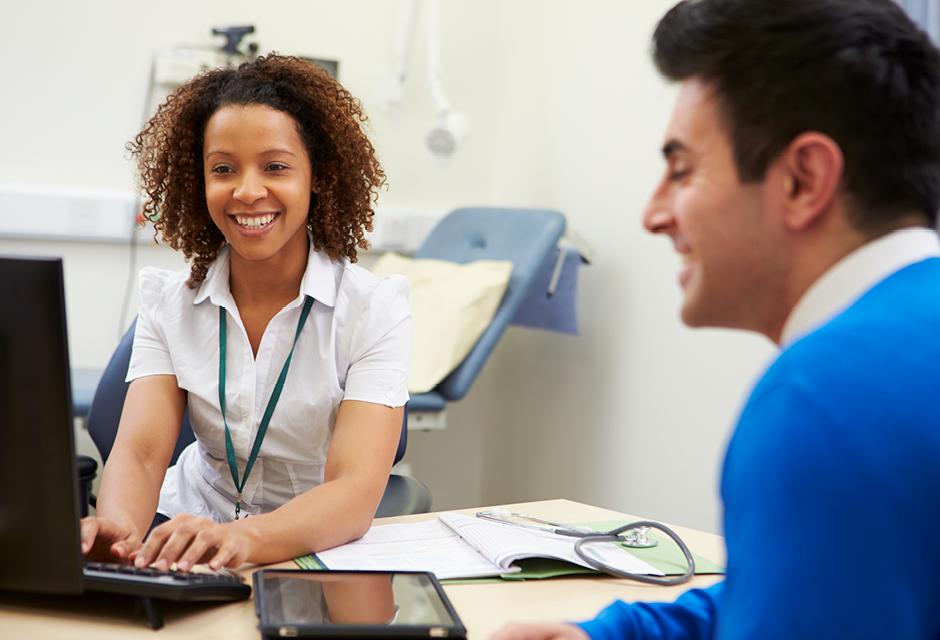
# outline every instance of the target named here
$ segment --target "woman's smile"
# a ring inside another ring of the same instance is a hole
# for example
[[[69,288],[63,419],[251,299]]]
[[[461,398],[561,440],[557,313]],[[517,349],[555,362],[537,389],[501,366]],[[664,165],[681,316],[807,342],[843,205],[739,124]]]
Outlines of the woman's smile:
[[[307,225],[312,189],[312,168],[307,151],[298,132],[298,124],[291,115],[264,105],[226,105],[214,113],[207,123],[204,136],[204,160],[206,201],[210,215],[231,246],[234,261],[266,262],[273,259],[277,263],[290,256],[300,262],[305,262],[307,253]]]
[[[242,234],[249,237],[262,235],[271,229],[279,216],[279,212],[268,212],[264,213],[230,213],[229,218],[234,221]]]

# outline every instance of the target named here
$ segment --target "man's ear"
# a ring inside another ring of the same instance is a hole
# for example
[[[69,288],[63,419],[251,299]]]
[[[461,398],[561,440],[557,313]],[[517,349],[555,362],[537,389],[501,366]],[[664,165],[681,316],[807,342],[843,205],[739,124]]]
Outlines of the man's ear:
[[[806,132],[797,136],[780,155],[772,168],[782,192],[785,225],[792,230],[804,229],[820,219],[831,209],[837,198],[844,171],[844,157],[840,147],[830,136],[817,132]]]

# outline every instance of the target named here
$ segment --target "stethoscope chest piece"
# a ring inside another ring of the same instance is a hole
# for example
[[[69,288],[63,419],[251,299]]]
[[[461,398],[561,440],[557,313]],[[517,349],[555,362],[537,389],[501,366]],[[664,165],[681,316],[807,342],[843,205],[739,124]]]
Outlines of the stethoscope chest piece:
[[[627,547],[634,548],[652,548],[657,546],[658,541],[648,538],[649,527],[642,526],[629,530],[623,534],[623,540],[622,544]]]

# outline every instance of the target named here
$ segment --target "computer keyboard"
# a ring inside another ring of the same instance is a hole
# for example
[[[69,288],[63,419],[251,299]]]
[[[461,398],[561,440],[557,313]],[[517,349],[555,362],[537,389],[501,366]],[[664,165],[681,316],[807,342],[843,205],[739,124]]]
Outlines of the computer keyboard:
[[[131,565],[111,563],[85,562],[83,568],[83,583],[86,591],[92,591],[123,594],[147,598],[180,601],[225,601],[247,599],[251,593],[251,588],[235,575],[196,573],[187,573],[175,571],[163,571],[151,568],[137,568]]]

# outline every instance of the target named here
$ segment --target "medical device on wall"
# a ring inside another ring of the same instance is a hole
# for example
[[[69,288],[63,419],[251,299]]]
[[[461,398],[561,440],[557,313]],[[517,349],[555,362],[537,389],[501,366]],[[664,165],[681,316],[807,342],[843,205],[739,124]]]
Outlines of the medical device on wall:
[[[184,45],[160,50],[154,55],[147,101],[145,105],[144,123],[155,108],[172,90],[188,81],[198,74],[208,70],[223,67],[235,67],[260,55],[261,51],[258,42],[246,38],[255,33],[255,28],[252,24],[239,26],[215,27],[211,29],[212,35],[224,37],[224,42],[219,45]],[[339,60],[318,58],[300,55],[298,57],[313,63],[325,69],[334,77],[338,77]]]
[[[174,88],[186,82],[198,74],[213,68],[235,66],[258,55],[259,46],[256,41],[245,41],[246,36],[254,33],[255,28],[252,24],[226,27],[212,27],[212,35],[221,36],[226,40],[221,46],[179,46],[159,51],[154,56],[147,104],[145,106],[145,121],[156,105]]]
[[[417,18],[418,0],[404,0],[400,14],[392,61],[392,71],[381,73],[377,90],[377,99],[384,111],[388,113],[395,112],[403,103],[403,91],[413,47],[413,38]]]
[[[427,73],[428,87],[435,113],[433,122],[425,138],[429,151],[438,158],[447,159],[453,155],[468,132],[469,120],[466,115],[453,108],[444,90],[440,59],[440,0],[427,0],[429,6],[427,42]],[[400,108],[403,102],[403,92],[413,47],[418,16],[418,0],[404,0],[401,10],[393,57],[393,71],[380,79],[379,100],[386,112],[391,112]]]
[[[429,0],[430,5],[428,47],[428,75],[431,94],[437,114],[435,123],[429,132],[426,139],[429,150],[438,157],[448,157],[453,154],[469,129],[469,119],[463,114],[454,110],[446,96],[443,86],[440,62],[440,0]]]

